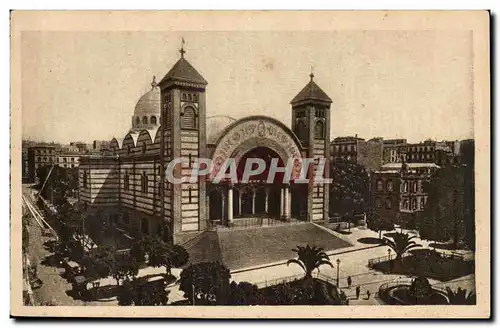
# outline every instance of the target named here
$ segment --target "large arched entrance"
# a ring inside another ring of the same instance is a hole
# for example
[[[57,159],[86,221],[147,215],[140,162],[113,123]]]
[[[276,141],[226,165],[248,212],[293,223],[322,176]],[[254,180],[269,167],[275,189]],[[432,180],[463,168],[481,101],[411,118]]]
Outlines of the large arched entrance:
[[[209,184],[209,215],[212,222],[219,222],[225,225],[247,224],[247,222],[269,222],[273,220],[290,221],[292,212],[291,200],[292,196],[291,186],[294,181],[284,181],[284,172],[275,172],[269,182],[271,163],[277,163],[277,167],[284,169],[289,161],[293,163],[292,180],[298,176],[302,163],[300,144],[293,133],[280,122],[268,117],[258,116],[243,119],[232,124],[221,133],[212,154],[213,166]],[[264,160],[265,170],[257,175],[245,176],[245,167],[255,169],[257,164],[252,167],[249,161],[255,159]],[[236,180],[228,178],[220,180],[214,179],[222,169],[227,173],[232,172],[224,164],[228,161],[233,161],[236,168]],[[305,194],[302,198],[307,199]]]

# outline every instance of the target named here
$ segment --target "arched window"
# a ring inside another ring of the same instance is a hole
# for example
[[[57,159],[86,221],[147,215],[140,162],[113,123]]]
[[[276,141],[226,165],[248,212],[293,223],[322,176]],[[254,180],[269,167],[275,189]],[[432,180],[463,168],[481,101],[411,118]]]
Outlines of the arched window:
[[[188,94],[188,100],[191,101],[192,101],[192,95],[190,94]]]
[[[130,177],[128,173],[126,172],[124,175],[124,189],[127,191],[129,191],[130,187]]]
[[[142,119],[142,123],[144,124],[148,124],[148,120],[147,116],[144,116]]]
[[[377,191],[383,191],[383,181],[379,179],[378,181],[377,179]]]
[[[146,143],[147,142],[143,142],[142,145],[142,152],[143,154],[146,153],[147,148]]]
[[[304,121],[302,119],[298,124],[297,131],[298,137],[301,139],[307,139],[308,136],[307,135],[308,133],[306,125]]]
[[[323,121],[319,120],[321,121],[316,122],[315,129],[315,138],[319,139],[323,139],[324,137],[324,125]]]
[[[403,192],[408,192],[408,183],[406,180],[403,185]]]
[[[413,183],[413,192],[416,193],[418,189],[418,183],[419,182],[415,181]]]
[[[136,117],[135,124],[136,122],[136,126],[140,125],[140,118],[138,117]]]
[[[150,121],[151,124],[155,124],[155,125],[157,124],[157,120],[156,116],[151,116]]]
[[[417,199],[413,199],[412,202],[412,209],[415,210],[417,209]]]
[[[187,97],[185,93],[183,93],[182,96],[182,100],[185,101],[187,100]]]
[[[188,129],[192,129],[196,128],[196,114],[194,108],[190,107],[186,107],[182,115],[182,127]]]
[[[386,209],[390,209],[392,208],[392,204],[391,197],[390,199],[389,197],[385,199],[385,207]]]
[[[83,188],[87,188],[87,173],[85,170],[83,173],[83,180],[82,178],[83,182]]]
[[[148,189],[148,178],[146,172],[143,172],[141,178],[141,190],[143,193],[147,193]]]
[[[392,180],[388,180],[386,184],[386,190],[390,192],[393,191],[393,184]]]

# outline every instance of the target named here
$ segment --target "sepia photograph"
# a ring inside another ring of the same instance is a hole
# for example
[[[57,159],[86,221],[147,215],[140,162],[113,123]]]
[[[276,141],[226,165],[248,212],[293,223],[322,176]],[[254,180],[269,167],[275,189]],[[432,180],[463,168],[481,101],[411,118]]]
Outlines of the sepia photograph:
[[[490,318],[490,132],[489,13],[485,11],[376,11],[260,12],[158,11],[142,12],[12,11],[11,16],[11,316],[92,317],[281,318]]]

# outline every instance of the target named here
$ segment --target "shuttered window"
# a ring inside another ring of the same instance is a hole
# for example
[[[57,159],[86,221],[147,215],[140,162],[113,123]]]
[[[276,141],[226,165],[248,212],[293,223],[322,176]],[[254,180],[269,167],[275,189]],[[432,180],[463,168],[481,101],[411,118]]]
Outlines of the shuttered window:
[[[182,128],[188,129],[192,129],[196,128],[196,114],[194,108],[190,107],[186,107],[183,112],[182,115]]]
[[[323,139],[324,133],[324,125],[323,121],[318,121],[315,126],[315,138],[319,139]]]

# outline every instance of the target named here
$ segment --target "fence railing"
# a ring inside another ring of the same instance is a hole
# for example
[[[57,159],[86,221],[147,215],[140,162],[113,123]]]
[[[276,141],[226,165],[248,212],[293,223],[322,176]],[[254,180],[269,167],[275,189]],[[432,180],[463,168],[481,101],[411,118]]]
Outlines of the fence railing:
[[[437,254],[439,254],[442,258],[447,259],[458,259],[463,261],[464,259],[464,254],[457,253],[452,251],[448,252],[433,250],[431,251]],[[395,259],[395,255],[386,255],[388,256],[383,256],[375,258],[369,259],[368,262],[368,267],[372,268],[377,264],[383,262],[389,261]],[[402,256],[403,258],[408,257],[415,256],[415,254],[411,253],[407,253]]]
[[[208,229],[212,231],[217,230],[233,230],[264,227],[281,226],[299,224],[305,223],[304,221],[294,220],[286,221],[274,218],[256,217],[254,218],[235,218],[232,223],[228,226],[223,224],[221,220],[216,220],[210,221],[208,225]]]
[[[379,263],[389,261],[395,259],[396,256],[394,255],[386,255],[388,256],[383,256],[375,258],[369,259],[368,262],[368,267],[373,268],[373,266],[374,266]],[[406,257],[411,256],[411,254],[406,254],[401,257]]]
[[[410,278],[401,278],[394,281],[384,283],[379,286],[379,294],[383,293],[387,290],[397,286],[405,286],[410,287],[412,284],[414,279]],[[446,294],[447,292],[446,287],[442,286],[439,285],[441,284],[433,284],[435,285],[431,285],[432,289],[439,291]]]
[[[301,279],[304,277],[304,274],[298,274],[296,275],[290,276],[273,279],[261,281],[253,284],[259,288],[259,289],[268,287],[284,283],[286,283]]]
[[[265,280],[255,283],[253,284],[255,285],[259,288],[263,288],[272,286],[284,283],[293,282],[291,281],[299,280],[304,278],[304,274],[303,273],[290,276],[273,279]],[[313,277],[331,284],[332,285],[336,286],[337,280],[337,278],[331,277],[317,272],[313,274]]]

